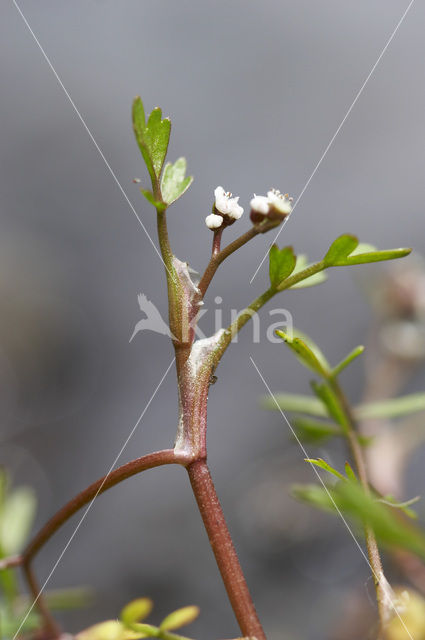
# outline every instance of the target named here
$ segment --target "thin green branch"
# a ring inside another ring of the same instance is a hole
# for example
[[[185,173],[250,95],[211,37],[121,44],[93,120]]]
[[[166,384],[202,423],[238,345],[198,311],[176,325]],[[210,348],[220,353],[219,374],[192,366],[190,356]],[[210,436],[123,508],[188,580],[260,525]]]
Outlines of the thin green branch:
[[[357,424],[351,407],[337,380],[330,378],[329,384],[336,395],[344,411],[348,428],[346,432],[346,436],[356,469],[361,486],[367,495],[371,495],[370,487],[368,479],[367,470],[362,448],[359,442]],[[388,597],[386,580],[384,575],[382,563],[376,538],[373,530],[368,524],[364,524],[367,552],[374,579],[380,622],[380,628],[378,636],[378,640],[382,640],[383,638],[385,624],[388,620]]]

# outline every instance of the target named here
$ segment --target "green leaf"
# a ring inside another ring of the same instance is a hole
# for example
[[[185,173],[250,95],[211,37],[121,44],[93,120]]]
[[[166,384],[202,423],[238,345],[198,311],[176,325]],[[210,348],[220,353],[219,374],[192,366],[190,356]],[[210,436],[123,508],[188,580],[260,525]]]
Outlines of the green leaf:
[[[345,469],[346,475],[348,479],[354,482],[357,482],[357,478],[351,466],[348,462],[345,462]]]
[[[162,119],[162,112],[160,108],[153,109],[146,124],[143,103],[140,97],[136,97],[133,103],[133,126],[136,139],[149,172],[153,185],[158,183],[167,152],[170,135],[171,123],[168,118]]]
[[[425,393],[415,393],[398,398],[386,400],[380,402],[368,403],[362,404],[356,407],[355,412],[357,419],[361,420],[365,419],[386,418],[398,418],[409,414],[421,412],[425,410]]]
[[[330,372],[326,359],[316,345],[305,336],[304,335],[304,340],[298,337],[290,338],[287,334],[280,330],[277,330],[276,333],[294,352],[300,361],[306,366],[316,373],[325,378],[327,378]],[[309,344],[306,343],[308,339]]]
[[[415,553],[425,559],[425,536],[410,523],[404,523],[387,506],[377,503],[373,497],[366,494],[359,484],[349,483],[339,483],[335,489],[333,496],[341,511],[356,518],[362,525],[365,521],[371,526],[376,536],[383,544],[405,548]]]
[[[165,166],[161,182],[161,190],[163,201],[169,205],[174,202],[183,195],[193,181],[193,176],[185,176],[187,164],[185,158],[181,157],[174,164],[168,163]]]
[[[360,355],[364,352],[365,346],[359,345],[352,350],[341,362],[332,369],[331,376],[336,377],[354,360]]]
[[[421,531],[416,528],[410,523],[405,523],[386,506],[377,502],[372,496],[367,495],[358,483],[348,482],[339,482],[333,487],[325,489],[317,485],[295,485],[292,490],[293,495],[297,498],[323,510],[336,514],[338,510],[356,521],[363,530],[365,523],[372,528],[377,539],[381,543],[391,547],[395,546],[409,550],[425,559],[425,538]]]
[[[349,234],[345,234],[340,236],[333,242],[324,258],[325,267],[345,265],[348,257],[356,248],[359,244],[359,240],[356,236]]]
[[[149,615],[153,607],[153,602],[148,598],[140,598],[132,601],[125,606],[122,610],[120,616],[121,620],[126,626],[131,627],[131,625],[144,619]]]
[[[199,607],[195,606],[186,606],[175,611],[169,614],[161,623],[159,627],[160,631],[168,631],[176,629],[187,625],[191,623],[198,617],[200,612]]]
[[[312,382],[312,387],[317,396],[323,403],[327,409],[330,416],[346,431],[349,429],[349,425],[346,414],[333,390],[325,383],[319,384],[315,382]]]
[[[21,551],[28,537],[34,520],[36,508],[36,499],[33,490],[27,487],[19,487],[11,492],[5,501],[0,526],[0,536],[1,546],[4,552],[8,555],[12,555]]]
[[[320,458],[318,459],[314,459],[306,458],[305,461],[322,469],[335,476],[339,479],[345,481],[347,478],[338,471],[327,463],[327,462]]]
[[[140,190],[142,194],[143,194],[150,204],[151,204],[158,210],[163,211],[165,210],[167,205],[163,202],[158,201],[154,198],[153,194],[150,190],[146,190],[142,188]]]
[[[339,436],[343,435],[342,431],[332,423],[312,419],[312,418],[298,417],[293,420],[293,426],[297,436],[301,441],[314,443],[317,444],[321,443],[333,436]]]
[[[301,394],[277,393],[272,397],[269,395],[262,398],[262,405],[267,409],[272,410],[276,410],[280,409],[285,412],[301,413],[316,417],[328,417],[329,414],[321,401],[314,397]]]
[[[270,280],[272,288],[277,288],[279,284],[283,282],[288,276],[290,276],[294,269],[296,264],[296,257],[291,246],[287,247],[280,250],[276,244],[273,244],[269,252],[269,270]]]

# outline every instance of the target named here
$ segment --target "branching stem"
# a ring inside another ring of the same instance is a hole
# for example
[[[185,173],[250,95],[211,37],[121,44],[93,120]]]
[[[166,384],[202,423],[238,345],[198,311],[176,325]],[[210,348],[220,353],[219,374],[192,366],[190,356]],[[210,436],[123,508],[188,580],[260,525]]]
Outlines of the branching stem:
[[[201,292],[202,297],[204,296],[212,279],[221,263],[229,256],[261,232],[254,225],[245,233],[237,238],[224,248],[218,251],[219,252],[213,250],[210,261],[199,283],[198,287]]]

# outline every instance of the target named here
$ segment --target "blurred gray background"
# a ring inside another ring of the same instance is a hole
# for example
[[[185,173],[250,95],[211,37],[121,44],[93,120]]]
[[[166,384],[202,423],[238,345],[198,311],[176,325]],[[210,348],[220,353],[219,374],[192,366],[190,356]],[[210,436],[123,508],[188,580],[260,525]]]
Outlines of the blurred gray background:
[[[12,469],[16,483],[31,482],[39,497],[38,526],[65,501],[108,469],[173,357],[166,337],[143,332],[130,345],[127,340],[140,316],[136,295],[143,291],[166,316],[166,297],[162,264],[114,181],[12,2],[3,1],[0,28],[1,98],[0,369],[1,461]],[[264,193],[271,185],[298,196],[409,3],[400,0],[346,1],[254,1],[74,0],[20,0],[22,10],[150,234],[155,237],[155,216],[131,179],[148,180],[130,125],[131,100],[140,93],[148,110],[159,104],[173,122],[169,159],[185,155],[195,183],[168,214],[174,252],[199,270],[206,264],[211,238],[204,225],[218,183],[238,195],[246,208],[253,192]],[[307,393],[309,377],[283,348],[265,341],[254,345],[248,328],[220,365],[217,382],[210,393],[209,454],[211,467],[258,610],[270,639],[328,639],[348,590],[371,588],[368,569],[341,522],[294,505],[287,488],[291,480],[314,480],[280,418],[261,409],[258,398],[266,391],[248,358],[252,355],[272,389]],[[424,253],[425,73],[424,4],[415,2],[278,240],[319,258],[335,236],[348,230],[381,247],[408,246]],[[51,579],[50,586],[93,585],[97,594],[94,607],[61,618],[70,632],[116,614],[130,598],[149,594],[156,602],[156,617],[184,604],[199,603],[203,615],[187,633],[203,640],[236,636],[237,630],[182,469],[165,467],[132,479],[98,499]],[[287,294],[275,305],[290,309],[296,325],[319,341],[333,362],[364,340],[371,314],[355,280],[362,268],[336,271],[322,287]],[[215,296],[222,296],[223,323],[230,321],[229,308],[240,309],[261,291],[268,277],[265,264],[251,285],[249,281],[273,237],[261,236],[222,267],[208,295],[202,327],[206,333],[214,327]],[[172,369],[119,462],[172,444],[176,427],[176,390]],[[36,562],[40,581],[46,577],[79,519],[75,518],[49,544]],[[361,394],[362,368],[359,362],[345,378],[353,400]],[[228,240],[249,226],[248,215],[228,231]],[[257,500],[265,525],[251,505],[261,479],[264,493]],[[425,378],[418,374],[410,390],[420,390]],[[414,493],[423,491],[423,476],[418,472]],[[268,309],[262,315],[265,331]]]

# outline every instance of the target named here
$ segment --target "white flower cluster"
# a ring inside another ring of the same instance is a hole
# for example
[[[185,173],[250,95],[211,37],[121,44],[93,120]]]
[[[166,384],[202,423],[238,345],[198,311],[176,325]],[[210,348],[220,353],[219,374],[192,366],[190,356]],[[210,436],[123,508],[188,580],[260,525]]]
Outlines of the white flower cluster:
[[[293,198],[289,197],[289,194],[281,194],[279,190],[275,189],[271,189],[267,194],[267,196],[258,196],[254,193],[254,198],[250,201],[251,210],[256,213],[264,215],[269,214],[270,210],[274,210],[277,213],[286,216],[290,214],[292,210],[292,206]]]
[[[214,213],[213,213],[206,217],[205,221],[208,228],[214,230],[220,228],[224,222],[231,224],[242,216],[243,212],[243,208],[238,203],[240,197],[232,197],[232,193],[224,191],[223,187],[219,186],[214,190],[215,200]]]

